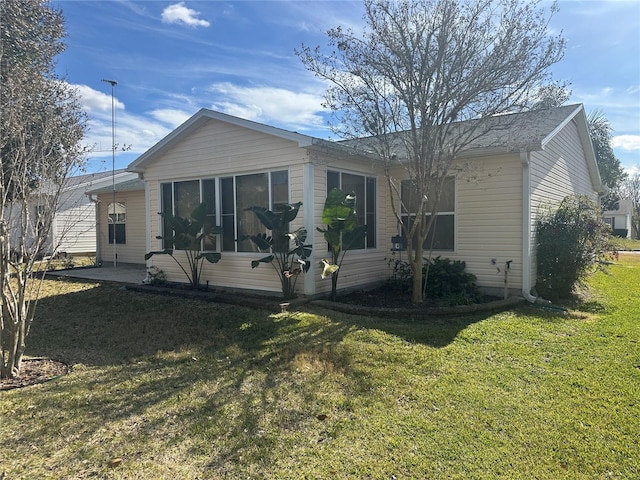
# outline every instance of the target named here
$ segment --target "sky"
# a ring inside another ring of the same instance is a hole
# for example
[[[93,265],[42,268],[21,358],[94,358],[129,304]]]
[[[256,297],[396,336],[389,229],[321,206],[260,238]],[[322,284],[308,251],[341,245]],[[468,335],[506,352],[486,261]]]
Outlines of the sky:
[[[360,31],[364,26],[362,1],[204,1],[54,0],[53,6],[61,10],[65,20],[67,49],[57,60],[57,73],[77,89],[89,120],[86,143],[93,148],[88,157],[87,172],[110,171],[112,167],[112,98],[115,106],[116,168],[124,168],[201,108],[206,108],[320,138],[334,138],[329,130],[327,112],[321,108],[326,85],[306,69],[294,52],[303,45],[327,47],[327,29],[341,26]],[[587,114],[598,110],[608,119],[612,127],[614,153],[628,172],[640,167],[640,0],[558,0],[559,11],[551,19],[550,34],[561,33],[568,43],[563,60],[551,68],[554,79],[569,82],[572,94],[569,103],[584,103]],[[102,80],[116,81],[112,96],[112,86]]]

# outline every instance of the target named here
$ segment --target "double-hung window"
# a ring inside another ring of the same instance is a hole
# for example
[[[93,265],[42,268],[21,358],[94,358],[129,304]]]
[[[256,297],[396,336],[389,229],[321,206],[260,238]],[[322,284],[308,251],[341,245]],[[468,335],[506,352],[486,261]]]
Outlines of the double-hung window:
[[[124,202],[108,203],[108,243],[111,244],[115,243],[118,244],[126,244],[126,206]]]
[[[455,240],[455,177],[447,177],[444,182],[440,196],[440,200],[437,206],[436,213],[436,218],[428,235],[423,245],[423,249],[429,249],[450,251],[454,250]],[[419,208],[419,200],[413,187],[410,180],[406,180],[401,182],[402,218],[403,222],[409,229],[412,226],[417,212]],[[428,221],[434,206],[433,199],[428,199],[424,207],[425,217],[425,221]],[[433,192],[436,184],[432,184],[429,191]]]
[[[337,188],[348,194],[355,193],[356,197],[356,213],[358,225],[366,225],[367,236],[362,240],[360,245],[355,246],[354,249],[376,248],[376,178],[350,173],[329,170],[327,173],[327,193],[331,191],[333,188]]]
[[[191,213],[200,203],[205,202],[207,207],[207,213],[205,224],[215,226],[217,217],[216,210],[216,183],[215,179],[205,179],[203,180],[197,180],[181,181],[161,184],[161,206],[162,212],[171,214],[175,216],[184,218],[188,217]],[[213,238],[205,239],[201,248],[206,251],[216,251],[216,240],[215,236]],[[166,235],[172,230],[165,216],[163,217],[162,224],[162,229],[163,235]],[[173,248],[172,243],[165,239],[163,248]]]

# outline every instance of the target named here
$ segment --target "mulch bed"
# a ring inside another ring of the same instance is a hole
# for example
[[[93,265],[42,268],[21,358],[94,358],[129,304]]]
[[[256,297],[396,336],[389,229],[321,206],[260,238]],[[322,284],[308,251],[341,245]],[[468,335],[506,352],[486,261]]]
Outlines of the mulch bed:
[[[54,360],[41,358],[36,358],[32,359],[23,359],[20,377],[11,379],[0,378],[0,391],[5,390],[15,389],[46,382],[52,380],[69,373],[70,367],[65,363]]]

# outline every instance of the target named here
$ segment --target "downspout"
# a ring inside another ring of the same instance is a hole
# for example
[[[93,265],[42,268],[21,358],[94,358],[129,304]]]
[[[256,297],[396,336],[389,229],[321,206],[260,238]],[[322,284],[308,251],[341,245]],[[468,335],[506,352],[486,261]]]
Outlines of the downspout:
[[[97,197],[92,194],[88,194],[90,202],[94,203],[95,205],[94,211],[95,213],[96,237],[96,250],[95,265],[97,266],[101,263],[99,259],[100,259],[100,225],[99,218],[100,220],[99,211],[99,201]]]
[[[526,151],[520,151],[520,159],[522,166],[522,208],[523,212],[522,235],[522,294],[525,299],[531,303],[535,303],[537,298],[531,294],[531,274],[532,246],[531,223],[532,219],[531,208],[531,184],[530,161],[530,154]]]

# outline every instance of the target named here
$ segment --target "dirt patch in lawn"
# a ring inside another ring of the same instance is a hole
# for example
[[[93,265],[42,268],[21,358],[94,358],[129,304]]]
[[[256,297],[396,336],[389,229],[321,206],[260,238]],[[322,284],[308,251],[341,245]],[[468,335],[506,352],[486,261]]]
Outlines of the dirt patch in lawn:
[[[24,387],[49,381],[69,373],[70,367],[65,363],[49,359],[33,358],[35,359],[27,359],[23,360],[19,378],[0,378],[0,391]]]

